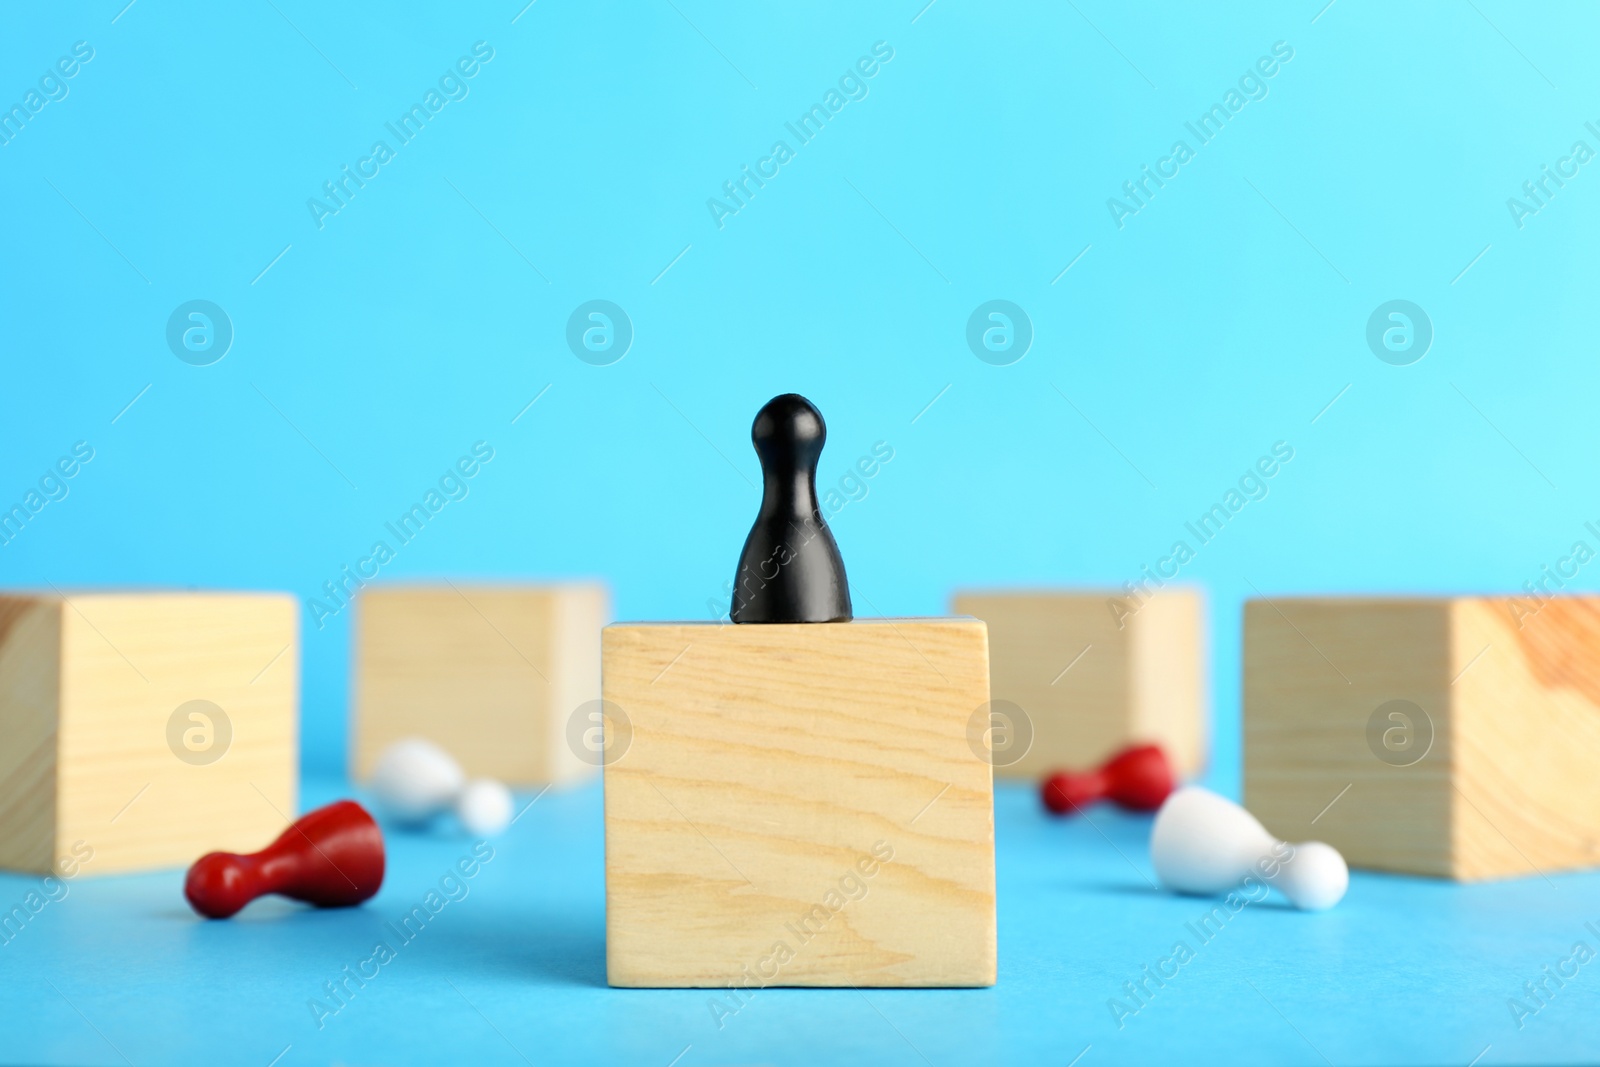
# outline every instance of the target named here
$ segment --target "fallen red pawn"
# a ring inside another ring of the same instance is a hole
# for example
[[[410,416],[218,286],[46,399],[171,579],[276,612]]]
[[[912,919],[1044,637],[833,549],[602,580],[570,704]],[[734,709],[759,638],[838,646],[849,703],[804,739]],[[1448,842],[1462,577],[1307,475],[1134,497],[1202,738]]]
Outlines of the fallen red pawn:
[[[356,905],[374,897],[382,883],[385,869],[384,841],[377,823],[357,802],[342,800],[310,812],[293,823],[269,846],[254,854],[214,852],[201,857],[189,869],[185,883],[185,897],[199,914],[211,918],[229,918],[255,898],[274,893],[324,908]]]
[[[1041,793],[1044,804],[1054,814],[1070,814],[1100,800],[1108,799],[1127,809],[1138,811],[1155,811],[1174,790],[1174,777],[1164,751],[1158,745],[1144,744],[1130,747],[1114,756],[1098,769],[1080,773],[1059,772],[1048,777],[1043,784]]]

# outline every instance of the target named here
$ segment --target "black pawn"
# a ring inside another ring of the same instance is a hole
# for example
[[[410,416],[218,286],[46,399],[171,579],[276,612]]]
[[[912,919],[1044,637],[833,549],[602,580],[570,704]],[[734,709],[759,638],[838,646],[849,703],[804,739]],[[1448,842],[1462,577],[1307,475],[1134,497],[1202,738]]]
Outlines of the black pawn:
[[[787,394],[773,398],[758,413],[752,427],[752,440],[763,469],[763,496],[760,510],[744,546],[735,579],[730,615],[733,623],[819,623],[851,620],[852,609],[844,567],[837,545],[819,509],[815,485],[816,468],[827,436],[821,412],[801,395]]]

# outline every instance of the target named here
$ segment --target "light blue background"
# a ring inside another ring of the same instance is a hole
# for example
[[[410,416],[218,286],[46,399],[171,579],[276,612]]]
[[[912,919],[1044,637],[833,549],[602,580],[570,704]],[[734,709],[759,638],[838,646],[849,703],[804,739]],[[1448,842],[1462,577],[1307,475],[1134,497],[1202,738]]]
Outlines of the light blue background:
[[[10,207],[1,302],[11,386],[0,479],[8,504],[79,438],[97,458],[0,556],[7,584],[259,586],[313,597],[480,438],[497,458],[382,577],[602,575],[613,584],[618,618],[703,617],[730,577],[757,500],[749,419],[776,391],[803,391],[828,417],[825,482],[882,439],[897,456],[833,522],[865,614],[937,613],[958,584],[1121,583],[1135,577],[1278,439],[1296,458],[1182,574],[1212,593],[1219,781],[1235,778],[1238,601],[1253,592],[1516,590],[1580,536],[1594,505],[1592,251],[1598,205],[1587,168],[1519,232],[1505,203],[1600,117],[1585,8],[1341,4],[1228,6],[1125,20],[1115,7],[937,3],[927,10],[843,5],[789,13],[658,4],[518,6],[388,12],[140,2],[128,9],[10,13],[0,55],[8,101],[81,39],[95,59],[0,154],[0,192]],[[469,88],[319,232],[306,204],[479,39],[496,50]],[[705,204],[880,39],[896,53],[854,101],[720,232]],[[1296,57],[1142,212],[1117,229],[1105,204],[1280,39]],[[348,611],[320,630],[305,612],[305,761],[342,768]],[[631,352],[609,368],[580,363],[563,342],[568,313],[596,296],[626,307],[637,331]],[[968,312],[996,296],[1025,307],[1037,333],[1027,357],[1007,368],[980,363],[963,341]],[[237,331],[231,352],[210,368],[180,363],[163,343],[168,314],[194,297],[226,307]],[[1432,351],[1409,368],[1380,363],[1363,341],[1369,312],[1393,297],[1423,305],[1436,327]]]
[[[1594,301],[1600,180],[1593,162],[1519,229],[1505,203],[1600,120],[1593,7],[1504,3],[1030,4],[715,5],[698,0],[329,8],[293,0],[111,2],[8,10],[0,40],[0,101],[10,106],[79,39],[96,55],[0,153],[6,418],[0,420],[0,501],[9,506],[80,439],[96,457],[0,554],[5,586],[265,588],[313,597],[480,439],[496,457],[381,574],[384,579],[604,576],[620,618],[703,618],[723,593],[758,500],[749,420],[768,396],[794,389],[819,403],[831,431],[819,477],[834,482],[880,439],[896,456],[833,521],[862,614],[939,613],[957,585],[1122,584],[1151,564],[1277,440],[1295,457],[1181,574],[1211,596],[1215,754],[1208,782],[1237,788],[1239,603],[1259,593],[1515,591],[1566,552],[1596,517]],[[481,39],[495,57],[340,213],[318,229],[306,204]],[[320,629],[304,613],[304,766],[324,776],[344,767],[349,611]],[[880,40],[895,58],[721,230],[705,205]],[[1120,230],[1105,202],[1156,159],[1280,40],[1295,54],[1214,140]],[[172,309],[197,297],[225,307],[237,334],[226,358],[206,368],[180,362],[163,339]],[[596,297],[625,307],[636,334],[626,358],[606,368],[580,362],[563,340],[571,310]],[[1423,306],[1435,328],[1431,351],[1411,367],[1381,363],[1364,341],[1373,308],[1397,297]],[[967,315],[996,297],[1026,309],[1036,337],[1020,363],[991,367],[965,346]],[[1567,586],[1594,589],[1597,568]]]

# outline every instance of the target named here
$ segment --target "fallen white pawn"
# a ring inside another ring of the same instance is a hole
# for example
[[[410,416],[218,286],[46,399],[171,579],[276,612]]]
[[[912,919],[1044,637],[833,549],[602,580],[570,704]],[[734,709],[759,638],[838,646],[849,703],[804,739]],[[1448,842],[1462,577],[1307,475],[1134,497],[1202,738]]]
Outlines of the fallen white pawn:
[[[409,738],[390,744],[375,764],[370,786],[382,810],[391,818],[405,824],[422,824],[450,809],[469,833],[479,836],[491,836],[504,831],[512,819],[513,801],[509,789],[497,780],[482,778],[468,781],[458,763],[439,746],[422,738]]]
[[[1343,898],[1349,883],[1348,867],[1339,852],[1325,843],[1315,841],[1292,845],[1275,839],[1254,816],[1240,806],[1201,787],[1189,786],[1172,793],[1157,813],[1151,833],[1151,859],[1158,877],[1168,888],[1185,893],[1213,895],[1236,889],[1247,876],[1278,888],[1296,907],[1307,910],[1324,910]]]

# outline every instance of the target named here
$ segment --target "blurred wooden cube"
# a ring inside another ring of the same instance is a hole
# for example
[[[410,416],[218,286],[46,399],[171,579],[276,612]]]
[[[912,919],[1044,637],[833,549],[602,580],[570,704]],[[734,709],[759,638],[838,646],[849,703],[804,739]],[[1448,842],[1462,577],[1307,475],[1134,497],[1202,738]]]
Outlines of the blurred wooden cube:
[[[443,585],[371,585],[359,595],[354,633],[352,775],[365,781],[385,748],[407,736],[430,739],[452,755],[469,776],[487,776],[518,787],[560,783],[590,775],[599,763],[586,761],[568,740],[569,719],[584,704],[600,698],[600,633],[608,618],[608,591],[599,584],[518,584],[472,585],[447,583]]]
[[[986,986],[995,982],[996,948],[992,781],[981,725],[987,723],[988,663],[984,625],[973,619],[875,619],[823,624],[613,624],[603,634],[606,720],[605,823],[609,984],[626,987],[821,986]]]
[[[1204,602],[1199,590],[1167,587],[1139,601],[1114,592],[1030,590],[956,592],[953,610],[982,619],[988,624],[993,698],[1020,706],[1033,727],[1032,745],[1019,760],[996,759],[996,775],[1036,780],[1056,770],[1089,770],[1132,742],[1161,744],[1178,774],[1193,777],[1205,763],[1208,713]]]
[[[1246,604],[1244,638],[1244,802],[1275,835],[1290,840],[1321,839],[1339,849],[1352,866],[1471,880],[1539,874],[1600,864],[1600,616],[1600,597],[1572,597],[1538,602],[1520,597],[1419,599],[1353,598],[1252,600]]]
[[[211,850],[254,850],[276,837],[297,813],[298,605],[288,595],[243,593],[107,593],[0,596],[0,803],[0,868],[46,873],[91,875],[185,865]]]

